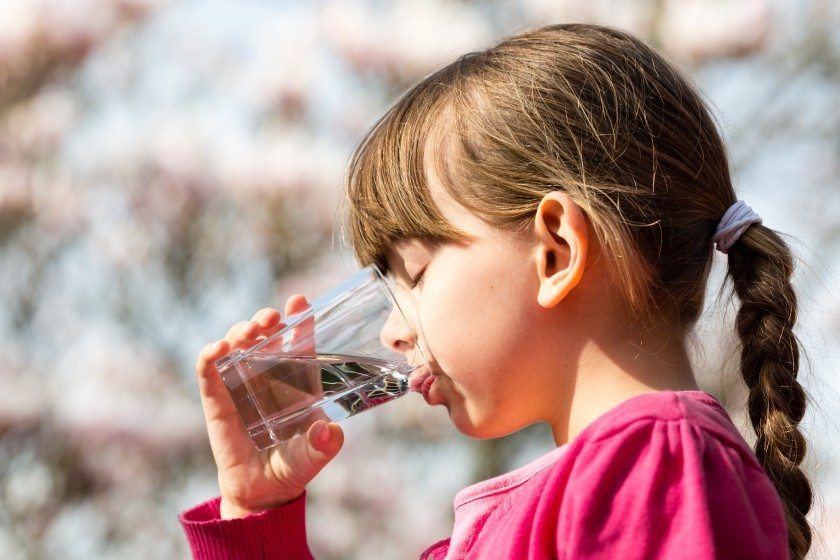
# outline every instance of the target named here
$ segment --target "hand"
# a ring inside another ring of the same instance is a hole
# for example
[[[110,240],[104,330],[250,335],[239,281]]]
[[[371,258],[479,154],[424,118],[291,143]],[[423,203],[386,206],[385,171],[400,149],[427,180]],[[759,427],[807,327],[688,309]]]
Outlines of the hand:
[[[305,487],[340,450],[344,440],[343,432],[338,425],[320,420],[311,425],[307,433],[264,451],[257,451],[238,416],[231,398],[215,366],[215,361],[237,348],[247,348],[283,328],[280,314],[276,309],[267,308],[258,312],[251,320],[238,323],[231,327],[224,339],[205,346],[198,356],[196,368],[203,409],[212,452],[216,463],[221,496],[221,519],[241,517],[290,502],[302,494]],[[303,296],[297,295],[286,300],[285,315],[299,313],[310,306]]]

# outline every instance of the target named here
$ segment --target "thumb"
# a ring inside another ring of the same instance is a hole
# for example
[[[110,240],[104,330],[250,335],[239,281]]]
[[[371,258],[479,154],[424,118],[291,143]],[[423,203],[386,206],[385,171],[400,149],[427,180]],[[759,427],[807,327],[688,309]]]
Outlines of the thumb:
[[[311,426],[307,433],[308,451],[310,461],[315,471],[313,475],[320,471],[326,464],[336,456],[343,446],[344,440],[344,433],[340,426],[334,423],[329,423],[319,420]]]

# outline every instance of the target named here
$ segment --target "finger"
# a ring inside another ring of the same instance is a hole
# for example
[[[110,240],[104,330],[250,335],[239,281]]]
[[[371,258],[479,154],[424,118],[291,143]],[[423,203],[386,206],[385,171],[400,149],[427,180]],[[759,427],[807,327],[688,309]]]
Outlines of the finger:
[[[248,454],[254,452],[252,443],[237,413],[231,397],[215,365],[216,361],[230,352],[230,346],[224,339],[215,343],[209,344],[200,352],[196,367],[200,396],[212,452],[217,464],[221,468],[220,461],[226,461],[234,464],[238,461],[243,461]]]
[[[307,300],[302,294],[296,294],[290,297],[289,297],[286,303],[284,314],[289,315],[295,314],[303,311],[309,307],[309,304]]]
[[[256,338],[256,342],[261,342],[279,332],[286,327],[286,323],[282,322],[278,322],[277,324],[262,331],[262,334]],[[271,341],[262,346],[262,352],[279,351],[284,351],[284,337],[276,337]]]
[[[230,346],[226,341],[222,340],[205,346],[200,353],[196,365],[197,376],[202,403],[205,409],[205,413],[211,413],[208,417],[218,418],[235,411],[229,395],[215,365],[216,361],[228,353]]]
[[[281,316],[279,311],[273,308],[267,308],[260,309],[252,318],[251,321],[257,323],[262,331],[266,330],[277,325],[280,320]]]
[[[263,329],[261,336],[265,337],[269,337],[286,327],[286,323],[278,320],[278,322]]]
[[[257,323],[259,332],[255,338],[255,342],[261,342],[265,340],[282,329],[285,325],[280,321],[281,315],[279,311],[273,308],[268,307],[262,309],[253,315],[251,321]],[[265,352],[274,348],[264,347]],[[277,345],[270,345],[274,347]]]
[[[293,332],[290,345],[297,352],[312,353],[313,355],[315,351],[314,328],[314,317],[308,317],[296,325]],[[286,310],[287,314],[301,313],[311,306],[304,296],[297,294],[288,299],[286,305]]]
[[[272,308],[266,308],[257,313],[255,317],[261,327],[261,333],[256,340],[261,341],[271,337],[286,327],[286,323],[282,321],[279,311]],[[284,337],[278,337],[263,347],[263,351],[284,351]]]
[[[339,425],[335,423],[329,423],[325,421],[318,421],[311,426],[307,433],[307,440],[309,443],[309,456],[313,466],[319,471],[324,466],[339,452],[343,445],[344,441],[344,435],[343,431]]]
[[[198,356],[196,364],[196,369],[199,376],[205,376],[211,373],[216,373],[215,362],[227,353],[228,347],[225,341],[219,341],[207,344],[203,347]]]
[[[259,333],[259,325],[253,321],[242,321],[233,325],[226,334],[225,339],[232,348],[238,348],[243,346],[247,346],[250,342],[254,341]]]

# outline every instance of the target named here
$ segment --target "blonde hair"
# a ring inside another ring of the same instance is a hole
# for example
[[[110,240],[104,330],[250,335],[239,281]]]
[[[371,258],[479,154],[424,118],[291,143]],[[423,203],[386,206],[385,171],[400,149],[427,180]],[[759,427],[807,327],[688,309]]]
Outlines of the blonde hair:
[[[540,200],[553,189],[567,193],[586,214],[634,316],[649,322],[669,318],[684,333],[700,316],[713,250],[711,238],[723,213],[736,201],[724,144],[698,92],[680,71],[637,38],[615,29],[590,25],[555,25],[514,36],[485,51],[467,54],[413,86],[365,136],[350,161],[346,186],[349,237],[359,262],[388,268],[384,257],[397,240],[416,237],[433,243],[461,241],[466,236],[441,216],[428,189],[424,163],[432,161],[448,195],[473,213],[498,227],[520,232],[530,229]],[[757,438],[755,453],[780,494],[786,513],[792,559],[803,558],[810,546],[811,531],[805,517],[812,502],[810,483],[800,467],[807,446],[798,426],[805,412],[806,396],[797,380],[798,346],[792,328],[796,314],[796,299],[790,283],[794,262],[787,246],[777,233],[762,225],[752,225],[729,251],[729,275],[742,302],[736,323],[742,346],[741,372],[749,389],[748,410]]]

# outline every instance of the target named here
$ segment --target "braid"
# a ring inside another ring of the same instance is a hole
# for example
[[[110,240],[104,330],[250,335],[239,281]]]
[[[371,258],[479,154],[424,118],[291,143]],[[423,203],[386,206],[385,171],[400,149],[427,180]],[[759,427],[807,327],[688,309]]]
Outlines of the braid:
[[[791,283],[794,266],[792,254],[785,242],[773,231],[763,226],[753,225],[729,251],[729,274],[742,304],[736,318],[736,328],[742,344],[741,372],[749,390],[748,407],[750,419],[757,436],[756,455],[778,491],[785,509],[791,558],[795,560],[804,558],[811,544],[812,534],[805,516],[812,506],[812,489],[806,474],[799,466],[806,454],[806,441],[798,427],[806,408],[806,394],[797,379],[799,363],[799,346],[792,329],[796,319],[797,301]]]

